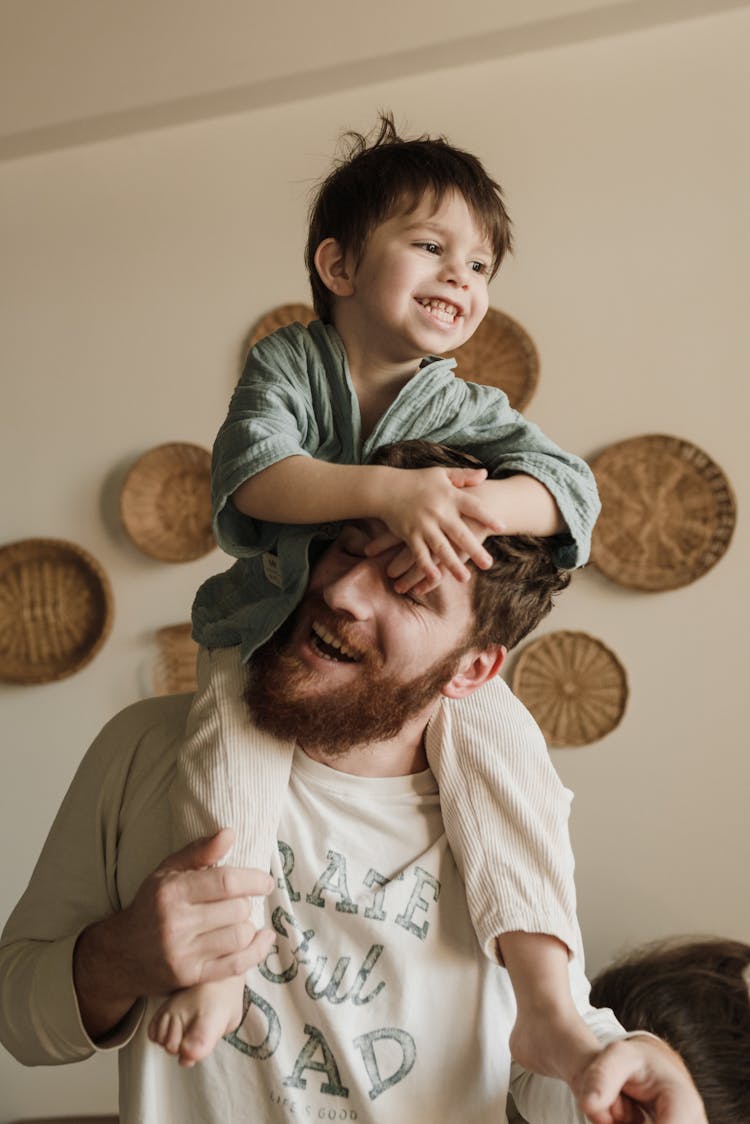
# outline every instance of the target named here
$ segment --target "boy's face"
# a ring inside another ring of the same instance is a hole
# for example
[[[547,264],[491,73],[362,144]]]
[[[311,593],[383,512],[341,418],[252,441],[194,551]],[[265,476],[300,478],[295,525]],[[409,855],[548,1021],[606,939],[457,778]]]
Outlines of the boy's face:
[[[355,329],[358,343],[388,362],[407,362],[432,354],[450,354],[468,340],[484,317],[488,306],[488,284],[493,262],[492,248],[462,196],[454,191],[445,195],[436,208],[433,196],[427,195],[411,213],[393,215],[372,232],[359,263],[350,269],[353,291],[341,309],[344,323]]]

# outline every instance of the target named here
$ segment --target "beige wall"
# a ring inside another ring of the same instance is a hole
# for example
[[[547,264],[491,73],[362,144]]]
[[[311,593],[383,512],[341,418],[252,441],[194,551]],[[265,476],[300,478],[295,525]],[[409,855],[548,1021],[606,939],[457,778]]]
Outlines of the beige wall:
[[[0,335],[3,377],[0,465],[4,486],[2,541],[37,535],[67,536],[91,549],[109,571],[118,605],[113,635],[94,663],[69,681],[36,688],[1,687],[5,764],[0,799],[0,916],[5,917],[22,891],[54,812],[83,751],[106,717],[141,695],[151,659],[151,630],[186,617],[197,582],[224,564],[219,554],[185,566],[159,565],[136,552],[113,525],[117,486],[123,467],[148,447],[171,438],[210,443],[233,385],[241,342],[253,320],[275,304],[308,295],[301,259],[307,191],[327,165],[340,126],[368,127],[378,106],[390,106],[413,131],[441,131],[481,155],[505,185],[517,232],[517,254],[493,285],[493,304],[521,319],[542,352],[543,383],[528,413],[563,444],[586,456],[625,436],[662,431],[693,439],[721,463],[735,486],[742,515],[748,494],[746,289],[749,175],[745,113],[750,91],[746,60],[750,13],[743,12],[427,76],[319,100],[10,163],[0,167],[5,322]],[[687,589],[656,596],[626,592],[589,571],[579,576],[546,628],[577,627],[599,636],[619,654],[629,671],[632,698],[622,727],[597,746],[553,754],[562,776],[576,791],[574,823],[582,923],[593,969],[626,944],[677,931],[714,931],[750,940],[746,882],[746,800],[750,785],[745,695],[747,528],[741,520],[730,552],[714,571]],[[0,1056],[0,1121],[37,1113],[105,1109],[114,1105],[114,1062],[106,1057],[81,1068],[26,1072],[3,1052]]]

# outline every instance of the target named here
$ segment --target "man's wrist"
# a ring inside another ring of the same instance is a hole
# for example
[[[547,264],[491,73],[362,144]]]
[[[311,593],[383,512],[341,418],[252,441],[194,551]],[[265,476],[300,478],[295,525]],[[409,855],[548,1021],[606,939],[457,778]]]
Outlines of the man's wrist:
[[[83,1026],[90,1038],[95,1041],[110,1033],[125,1017],[140,997],[128,977],[128,958],[121,939],[125,918],[121,912],[88,926],[79,936],[73,953],[73,981]]]

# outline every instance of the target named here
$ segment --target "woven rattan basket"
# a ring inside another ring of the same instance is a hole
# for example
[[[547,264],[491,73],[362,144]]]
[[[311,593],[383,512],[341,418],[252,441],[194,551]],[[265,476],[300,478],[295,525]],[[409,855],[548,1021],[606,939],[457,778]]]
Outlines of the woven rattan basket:
[[[592,462],[602,501],[602,512],[593,535],[592,561],[607,577],[621,585],[645,591],[671,590],[692,583],[717,563],[729,546],[736,520],[736,508],[731,486],[719,466],[697,446],[675,436],[645,435],[612,445]]]
[[[58,680],[76,673],[96,655],[109,634],[113,615],[113,599],[109,580],[98,562],[83,548],[65,540],[35,538],[16,542],[0,548],[0,680],[21,684],[39,684]]]
[[[306,326],[316,317],[315,311],[311,306],[300,303],[291,303],[278,306],[262,317],[254,327],[248,339],[247,346],[248,351],[261,339],[282,327],[298,322]]]
[[[210,472],[210,453],[201,446],[187,443],[169,443],[153,448],[137,460],[128,473],[121,492],[120,513],[124,528],[136,546],[151,557],[167,562],[184,562],[196,559],[210,552],[216,546],[211,523]]]
[[[537,386],[539,377],[539,357],[532,339],[520,324],[499,310],[490,308],[482,322],[470,340],[455,352],[458,374],[469,381],[498,387],[507,393],[512,408],[523,410],[532,398]]]
[[[617,727],[624,713],[628,692],[626,673],[616,656],[601,641],[582,632],[558,631],[544,636],[528,645],[521,653],[514,666],[512,684],[514,692],[527,707],[537,722],[550,745],[561,747],[581,746],[597,741]]]
[[[196,660],[198,649],[197,643],[192,639],[190,623],[181,623],[159,629],[156,633],[158,652],[153,675],[153,689],[155,694],[162,695],[196,691]]]

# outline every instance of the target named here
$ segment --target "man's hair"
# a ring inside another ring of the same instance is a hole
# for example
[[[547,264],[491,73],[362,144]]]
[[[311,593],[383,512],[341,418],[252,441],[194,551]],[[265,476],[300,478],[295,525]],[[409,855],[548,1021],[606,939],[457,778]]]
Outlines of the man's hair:
[[[647,1030],[665,1039],[682,1057],[702,1097],[710,1124],[746,1124],[750,1119],[750,997],[749,993],[750,945],[728,939],[682,939],[657,942],[640,949],[601,973],[592,984],[591,1001],[596,1006],[609,1006],[627,1030]]]
[[[408,140],[399,136],[391,114],[381,113],[377,134],[365,136],[355,132],[345,133],[348,148],[318,189],[310,209],[308,239],[305,254],[316,314],[323,321],[331,321],[332,295],[319,276],[313,260],[317,249],[326,238],[336,238],[344,253],[353,255],[355,263],[359,264],[368,239],[376,227],[397,213],[409,214],[427,193],[433,196],[437,207],[448,192],[457,191],[464,199],[491,245],[493,256],[491,276],[495,274],[505,254],[511,247],[511,225],[503,201],[501,188],[487,173],[478,158],[453,146],[442,136],[433,138],[426,135]]]
[[[481,649],[496,645],[512,649],[530,632],[553,607],[553,597],[569,585],[570,574],[558,569],[553,556],[560,536],[545,538],[521,535],[497,535],[486,538],[483,545],[494,558],[489,570],[474,568],[473,595],[474,620],[467,641],[467,647]],[[486,467],[474,457],[459,450],[421,440],[413,440],[380,447],[369,462],[410,469],[431,467],[462,468]]]

